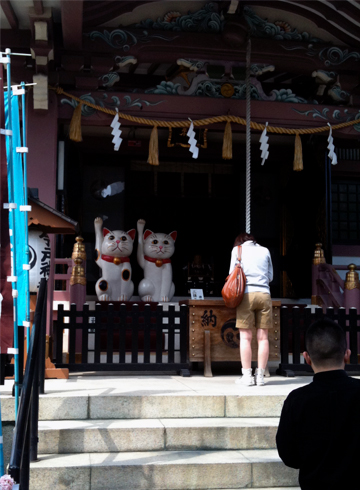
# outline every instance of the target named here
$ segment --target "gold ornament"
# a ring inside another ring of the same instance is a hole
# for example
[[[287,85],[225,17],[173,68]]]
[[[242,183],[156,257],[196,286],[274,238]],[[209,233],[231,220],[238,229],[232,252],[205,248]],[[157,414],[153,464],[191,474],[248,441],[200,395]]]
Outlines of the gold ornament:
[[[70,285],[72,286],[76,284],[80,284],[81,285],[86,286],[86,282],[85,271],[84,267],[82,265],[86,260],[86,256],[85,247],[82,242],[83,242],[83,237],[76,237],[76,242],[73,248],[72,259],[74,263],[70,280]]]
[[[314,252],[313,263],[313,264],[317,265],[322,263],[326,263],[325,257],[324,256],[324,252],[322,248],[322,244],[320,243],[315,244],[316,248]]]
[[[161,267],[163,265],[163,261],[161,259],[157,259],[155,263],[157,267]]]
[[[222,95],[227,98],[231,98],[234,94],[235,90],[233,85],[229,83],[225,83],[221,86],[221,90],[220,90]]]
[[[348,290],[356,289],[360,289],[359,275],[356,271],[356,265],[351,263],[348,267],[349,271],[346,273],[346,277],[344,285],[344,288]]]
[[[121,259],[118,257],[114,257],[113,262],[116,266],[117,265],[121,264]]]

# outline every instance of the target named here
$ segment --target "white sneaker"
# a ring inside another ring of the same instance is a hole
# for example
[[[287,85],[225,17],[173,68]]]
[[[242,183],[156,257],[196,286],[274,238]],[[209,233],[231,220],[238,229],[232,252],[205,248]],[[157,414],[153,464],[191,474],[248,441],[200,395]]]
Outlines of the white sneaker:
[[[257,386],[262,386],[265,384],[264,377],[265,369],[260,368],[256,368],[255,375],[255,381]]]
[[[255,385],[255,382],[254,377],[252,374],[252,370],[251,368],[247,369],[242,368],[242,377],[237,379],[235,382],[237,384],[241,384],[247,386],[251,386]]]

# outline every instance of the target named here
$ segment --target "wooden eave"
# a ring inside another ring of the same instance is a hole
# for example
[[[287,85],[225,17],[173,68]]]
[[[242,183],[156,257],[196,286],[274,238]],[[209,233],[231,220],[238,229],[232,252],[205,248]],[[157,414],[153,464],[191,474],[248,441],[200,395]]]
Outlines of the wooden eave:
[[[150,42],[143,43],[139,42],[127,51],[120,49],[113,48],[104,41],[98,38],[92,41],[87,33],[83,36],[83,52],[77,54],[81,56],[90,56],[97,59],[101,56],[103,58],[104,68],[109,65],[109,61],[116,56],[133,55],[139,62],[164,63],[176,62],[177,58],[184,58],[214,62],[230,63],[234,66],[244,65],[246,58],[246,42],[235,46],[230,46],[222,34],[211,35],[206,33],[172,32],[174,31],[160,33],[172,41],[164,41],[153,37]],[[314,69],[321,69],[328,70],[333,67],[326,65],[326,59],[322,60],[319,55],[322,50],[331,48],[331,44],[313,43],[311,52],[316,54],[310,54],[309,42],[281,41],[269,39],[251,38],[251,63],[275,64],[278,69],[293,70],[297,73],[310,73]],[[360,71],[360,62],[350,57],[340,64],[336,65],[336,71]],[[137,29],[126,29],[131,33],[138,36],[142,33]],[[339,50],[355,51],[350,46],[344,46]],[[66,51],[59,48],[61,56],[67,55]],[[102,32],[104,28],[98,28],[94,29]],[[149,31],[149,35],[160,31]]]

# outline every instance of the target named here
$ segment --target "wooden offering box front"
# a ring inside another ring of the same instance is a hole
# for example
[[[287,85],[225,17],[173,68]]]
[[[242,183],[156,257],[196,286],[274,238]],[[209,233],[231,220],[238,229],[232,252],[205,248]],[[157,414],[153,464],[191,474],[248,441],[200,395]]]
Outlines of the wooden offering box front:
[[[236,309],[231,309],[226,307],[223,300],[186,300],[179,303],[188,305],[189,345],[189,356],[190,362],[204,362],[204,376],[212,376],[211,369],[211,361],[240,361],[239,344],[240,342],[239,331],[236,327]],[[270,350],[269,361],[280,361],[280,313],[281,301],[273,301],[273,328],[269,330],[269,344]],[[253,361],[257,361],[257,351],[256,330],[254,327],[252,343]]]

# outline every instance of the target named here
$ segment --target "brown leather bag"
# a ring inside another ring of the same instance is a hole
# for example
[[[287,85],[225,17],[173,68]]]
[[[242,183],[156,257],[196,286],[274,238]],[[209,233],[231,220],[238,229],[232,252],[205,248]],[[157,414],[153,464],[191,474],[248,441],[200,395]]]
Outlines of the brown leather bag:
[[[241,302],[243,298],[245,290],[246,282],[246,277],[243,270],[241,266],[241,261],[242,247],[238,245],[238,258],[234,269],[226,279],[225,284],[222,290],[222,296],[226,306],[230,308],[236,308]]]

